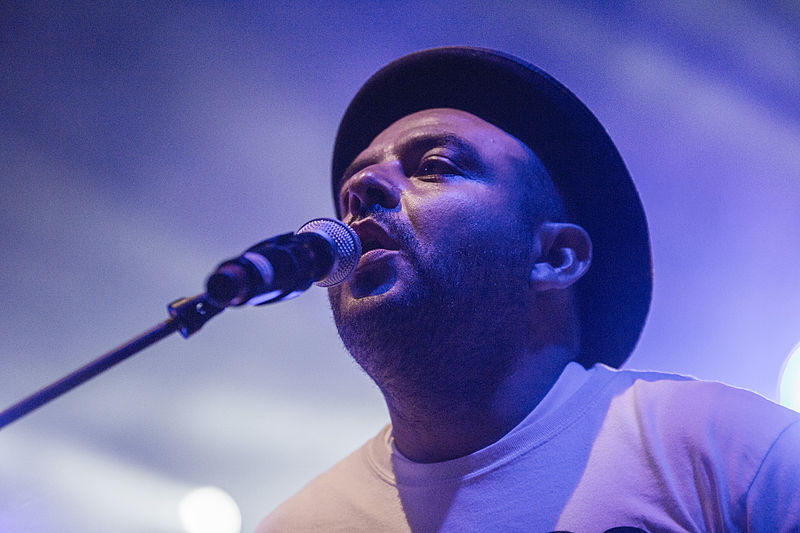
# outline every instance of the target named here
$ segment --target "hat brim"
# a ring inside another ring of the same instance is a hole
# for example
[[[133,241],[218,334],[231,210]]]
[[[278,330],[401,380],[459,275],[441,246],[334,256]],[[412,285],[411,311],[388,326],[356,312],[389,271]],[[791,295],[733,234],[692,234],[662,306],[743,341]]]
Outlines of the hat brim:
[[[576,284],[581,325],[581,347],[578,362],[587,367],[598,362],[617,368],[629,357],[641,333],[649,308],[652,290],[652,263],[647,223],[639,196],[622,159],[604,128],[583,103],[559,82],[538,68],[510,55],[487,49],[464,47],[445,47],[420,51],[403,57],[387,65],[370,78],[351,101],[340,124],[335,144],[332,168],[334,203],[338,206],[336,186],[346,168],[374,137],[400,118],[423,109],[454,108],[469,112],[506,131],[529,146],[543,162],[566,205],[572,221],[585,229],[593,240],[592,264],[587,274]]]

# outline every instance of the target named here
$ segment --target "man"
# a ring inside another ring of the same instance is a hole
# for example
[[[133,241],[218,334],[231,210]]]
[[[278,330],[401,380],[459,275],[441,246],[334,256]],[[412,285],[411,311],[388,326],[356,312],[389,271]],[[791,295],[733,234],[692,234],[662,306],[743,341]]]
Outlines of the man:
[[[629,356],[644,323],[652,288],[647,224],[636,190],[611,140],[591,113],[565,88],[542,71],[515,58],[488,50],[455,47],[422,51],[397,60],[374,75],[353,99],[342,121],[334,150],[333,175],[337,212],[359,234],[365,251],[351,280],[328,291],[336,323],[347,349],[383,391],[392,425],[266,517],[259,531],[800,531],[800,415],[746,391],[673,375],[615,370]]]

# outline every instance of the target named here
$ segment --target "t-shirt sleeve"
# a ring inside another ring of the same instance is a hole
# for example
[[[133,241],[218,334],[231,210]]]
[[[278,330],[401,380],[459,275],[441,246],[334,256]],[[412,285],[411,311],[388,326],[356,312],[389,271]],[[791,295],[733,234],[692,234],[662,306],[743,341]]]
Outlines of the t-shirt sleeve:
[[[784,532],[800,532],[800,419],[787,427],[778,437],[767,453],[753,480],[747,494],[748,531],[757,532],[765,531]]]

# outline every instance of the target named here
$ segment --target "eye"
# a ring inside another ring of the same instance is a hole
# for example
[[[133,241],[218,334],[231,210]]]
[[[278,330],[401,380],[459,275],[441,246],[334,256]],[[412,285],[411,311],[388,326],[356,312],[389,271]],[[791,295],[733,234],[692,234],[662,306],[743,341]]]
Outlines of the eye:
[[[429,156],[422,160],[417,170],[415,171],[414,176],[422,177],[455,175],[461,175],[461,171],[456,165],[446,158],[439,156]]]

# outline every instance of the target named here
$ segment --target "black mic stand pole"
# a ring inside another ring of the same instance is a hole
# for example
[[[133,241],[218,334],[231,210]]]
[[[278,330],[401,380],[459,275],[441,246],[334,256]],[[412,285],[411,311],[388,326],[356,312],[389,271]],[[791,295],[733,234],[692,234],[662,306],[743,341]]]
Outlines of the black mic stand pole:
[[[159,324],[146,332],[78,369],[66,376],[22,400],[0,413],[0,429],[69,391],[174,332],[179,331],[183,337],[187,338],[198,330],[211,318],[221,312],[224,308],[213,304],[205,293],[191,298],[183,298],[171,303],[167,307],[171,318]]]

